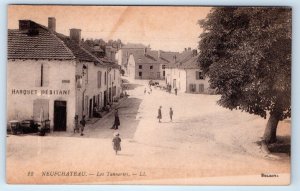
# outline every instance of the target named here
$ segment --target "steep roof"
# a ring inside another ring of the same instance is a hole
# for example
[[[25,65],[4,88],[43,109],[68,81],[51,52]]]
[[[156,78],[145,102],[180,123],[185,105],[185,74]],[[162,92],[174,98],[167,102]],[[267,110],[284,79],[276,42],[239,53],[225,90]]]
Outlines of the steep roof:
[[[99,62],[96,58],[91,55],[82,47],[77,43],[73,41],[68,37],[62,34],[54,32],[51,32],[48,28],[44,26],[29,20],[24,20],[30,24],[30,26],[34,26],[37,32],[33,34],[29,34],[28,30],[10,29],[8,31],[8,59],[43,59],[66,60],[77,59],[81,61],[95,62],[95,63]]]
[[[60,40],[53,34],[48,31],[44,29],[40,29],[38,35],[31,36],[23,31],[18,30],[12,30],[8,29],[8,59],[51,59],[70,60],[76,58],[72,51]]]
[[[198,69],[199,67],[198,62],[197,64],[198,56],[198,55],[193,54],[193,51],[191,50],[187,50],[177,55],[176,56],[176,61],[173,61],[166,66],[168,68],[173,68],[190,69]]]
[[[145,64],[143,63],[152,64],[166,64],[170,63],[174,59],[174,55],[176,55],[179,53],[175,52],[167,52],[161,51],[147,50],[146,55],[144,52],[140,52],[142,51],[132,53],[135,61],[138,64]]]
[[[71,51],[77,59],[81,61],[94,62],[99,62],[99,60],[92,55],[86,50],[76,42],[72,40],[68,37],[64,35],[58,33],[54,33],[58,36],[57,37],[61,39],[64,43]]]

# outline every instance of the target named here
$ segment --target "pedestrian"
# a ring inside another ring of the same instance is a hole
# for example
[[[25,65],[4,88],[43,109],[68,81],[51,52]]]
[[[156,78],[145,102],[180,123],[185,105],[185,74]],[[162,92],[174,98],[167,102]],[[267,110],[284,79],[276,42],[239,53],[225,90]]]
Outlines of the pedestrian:
[[[114,123],[111,129],[116,129],[114,130],[118,129],[119,124],[120,126],[120,121],[118,113],[118,109],[115,109],[115,115],[114,113],[115,118],[114,119]]]
[[[85,116],[86,115],[83,115],[81,121],[80,120],[81,128],[81,136],[85,135],[83,133],[86,123]]]
[[[121,137],[120,139],[119,134],[117,131],[114,135],[114,137],[112,141],[113,147],[114,151],[115,149],[115,153],[117,156],[117,152],[120,151],[121,151]]]
[[[157,118],[159,119],[159,123],[160,123],[162,118],[162,114],[161,110],[162,106],[160,106],[158,110],[158,114]]]
[[[74,133],[77,133],[75,132],[79,133],[79,128],[78,115],[75,115],[74,120]]]
[[[172,107],[170,107],[169,116],[170,114],[170,119],[172,122],[173,111]]]
[[[174,91],[175,91],[175,95],[177,95],[177,88],[175,88]]]
[[[147,91],[145,87],[144,92],[145,95]]]

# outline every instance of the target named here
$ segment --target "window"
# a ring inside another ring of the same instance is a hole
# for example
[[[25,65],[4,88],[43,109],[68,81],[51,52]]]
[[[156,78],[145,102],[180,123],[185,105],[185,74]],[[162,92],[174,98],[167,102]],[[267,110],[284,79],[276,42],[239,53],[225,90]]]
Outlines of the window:
[[[203,80],[204,78],[203,72],[201,71],[196,71],[196,79],[199,80]]]
[[[142,72],[139,72],[139,77],[142,77]]]
[[[163,71],[163,77],[165,77],[165,71]]]
[[[153,66],[150,66],[150,69],[153,69]]]
[[[49,100],[45,99],[37,99],[33,100],[33,116],[34,120],[41,121],[45,121],[43,120],[49,119]]]
[[[107,82],[107,73],[105,71],[104,78],[104,83],[106,86]]]
[[[204,84],[199,84],[199,92],[202,93],[204,92]]]
[[[190,84],[190,92],[196,92],[196,84]]]
[[[162,65],[162,69],[165,69],[165,65]]]
[[[139,65],[139,69],[142,69],[142,65]]]
[[[114,70],[114,79],[115,81],[115,77],[116,73],[115,75],[116,70]]]
[[[101,81],[102,77],[102,72],[100,71],[98,71],[97,76],[98,88],[101,88],[101,83],[102,85]]]

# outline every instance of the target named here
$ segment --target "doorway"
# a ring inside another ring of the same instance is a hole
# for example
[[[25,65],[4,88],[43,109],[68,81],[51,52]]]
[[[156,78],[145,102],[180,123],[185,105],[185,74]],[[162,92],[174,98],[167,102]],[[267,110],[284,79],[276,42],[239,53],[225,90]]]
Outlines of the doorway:
[[[67,105],[66,101],[54,101],[54,131],[66,131],[66,127],[67,109]]]

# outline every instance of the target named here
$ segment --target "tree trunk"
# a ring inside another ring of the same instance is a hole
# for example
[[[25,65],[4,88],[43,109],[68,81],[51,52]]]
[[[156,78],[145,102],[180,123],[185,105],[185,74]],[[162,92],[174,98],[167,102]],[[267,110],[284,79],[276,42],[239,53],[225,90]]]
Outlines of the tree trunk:
[[[263,138],[266,144],[274,143],[278,140],[276,138],[277,126],[280,118],[278,117],[280,116],[275,113],[272,113],[269,118],[267,124],[264,134]]]

